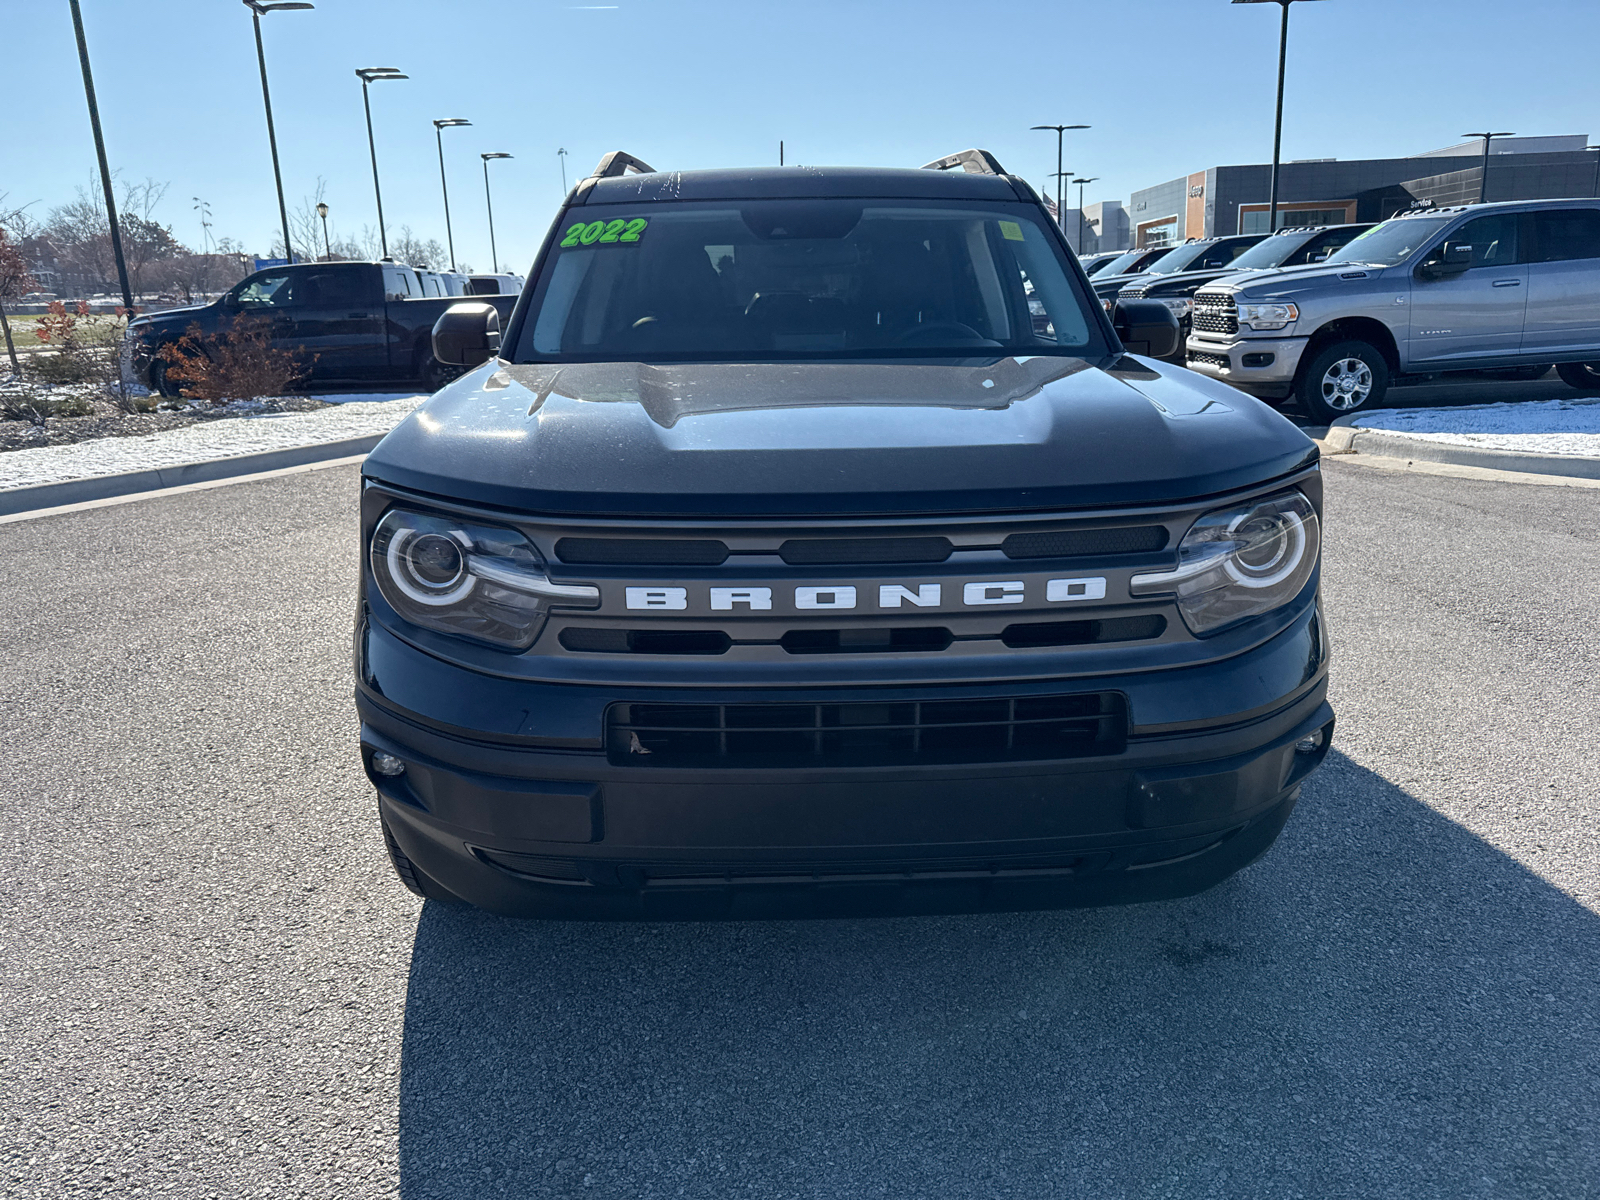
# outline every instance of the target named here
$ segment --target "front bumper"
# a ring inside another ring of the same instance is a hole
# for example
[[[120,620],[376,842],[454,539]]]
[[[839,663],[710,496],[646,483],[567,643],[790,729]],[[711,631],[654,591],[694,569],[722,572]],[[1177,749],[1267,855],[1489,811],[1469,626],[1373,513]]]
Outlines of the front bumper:
[[[1282,398],[1290,395],[1301,358],[1310,339],[1306,337],[1244,337],[1197,333],[1191,333],[1185,344],[1186,364],[1189,369],[1230,384],[1251,394],[1272,398]]]
[[[790,703],[823,689],[628,689],[529,684],[483,676],[433,659],[373,625],[357,637],[362,753],[386,823],[401,851],[429,877],[463,900],[505,915],[641,919],[907,913],[1062,907],[1163,899],[1203,890],[1246,865],[1270,846],[1298,798],[1299,785],[1327,754],[1334,718],[1326,700],[1326,651],[1316,606],[1288,629],[1247,653],[1201,667],[1073,681],[1054,690],[1116,690],[1128,699],[1127,747],[1118,753],[1070,760],[777,769],[626,766],[607,758],[597,720],[610,702]],[[1005,685],[827,690],[829,695],[889,701],[991,695]],[[516,706],[515,734],[487,734],[486,707]],[[372,754],[382,751],[406,762],[404,776],[373,774]]]

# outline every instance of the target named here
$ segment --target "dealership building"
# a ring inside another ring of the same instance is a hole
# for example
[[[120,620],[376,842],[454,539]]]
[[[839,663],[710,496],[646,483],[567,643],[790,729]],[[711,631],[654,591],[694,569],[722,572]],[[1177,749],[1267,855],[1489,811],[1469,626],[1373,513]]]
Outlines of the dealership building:
[[[1444,205],[1477,202],[1484,181],[1481,139],[1405,158],[1360,160],[1296,160],[1280,164],[1279,227],[1384,220],[1422,200]],[[1195,238],[1268,231],[1271,164],[1211,167],[1133,193],[1126,205],[1111,200],[1065,212],[1063,224],[1067,237],[1081,253],[1183,242]],[[1500,138],[1493,141],[1484,192],[1488,201],[1600,196],[1600,147],[1589,149],[1587,135]],[[1085,233],[1078,247],[1080,226]]]

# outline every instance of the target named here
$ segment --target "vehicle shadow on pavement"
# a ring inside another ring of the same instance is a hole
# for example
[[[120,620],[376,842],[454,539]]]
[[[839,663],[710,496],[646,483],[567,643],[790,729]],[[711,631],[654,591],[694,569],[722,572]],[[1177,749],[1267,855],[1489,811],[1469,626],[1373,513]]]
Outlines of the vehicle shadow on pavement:
[[[516,922],[430,902],[421,914],[411,967],[402,1059],[399,1147],[402,1197],[885,1196],[1482,1197],[1591,1196],[1600,1188],[1600,918],[1477,836],[1336,752],[1312,782],[1278,847],[1241,875],[1191,900],[1121,909],[867,921],[647,925]]]

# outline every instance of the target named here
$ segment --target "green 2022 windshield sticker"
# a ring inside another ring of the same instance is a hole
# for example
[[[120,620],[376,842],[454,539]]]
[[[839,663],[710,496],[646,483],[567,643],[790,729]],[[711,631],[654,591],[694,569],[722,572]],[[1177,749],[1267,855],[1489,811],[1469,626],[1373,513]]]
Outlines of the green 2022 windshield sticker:
[[[645,218],[620,219],[577,222],[569,227],[559,244],[560,249],[580,246],[633,244],[639,242],[648,224]]]

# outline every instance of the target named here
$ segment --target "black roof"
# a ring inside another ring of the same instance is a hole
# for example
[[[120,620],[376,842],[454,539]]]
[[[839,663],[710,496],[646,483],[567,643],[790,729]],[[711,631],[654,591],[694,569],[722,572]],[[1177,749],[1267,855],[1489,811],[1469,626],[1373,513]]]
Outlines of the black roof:
[[[842,197],[1011,201],[1033,199],[1022,184],[1006,176],[928,169],[796,166],[786,167],[653,172],[587,180],[578,185],[573,204],[633,203],[654,201]]]

